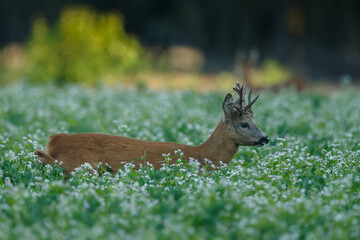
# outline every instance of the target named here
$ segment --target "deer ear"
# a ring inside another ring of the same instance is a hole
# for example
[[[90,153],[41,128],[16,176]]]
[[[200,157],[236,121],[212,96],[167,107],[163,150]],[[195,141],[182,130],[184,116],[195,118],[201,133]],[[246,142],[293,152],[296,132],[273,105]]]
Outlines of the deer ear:
[[[225,98],[223,104],[223,110],[226,116],[230,116],[233,110],[234,106],[233,98],[231,94],[229,93],[228,93]]]

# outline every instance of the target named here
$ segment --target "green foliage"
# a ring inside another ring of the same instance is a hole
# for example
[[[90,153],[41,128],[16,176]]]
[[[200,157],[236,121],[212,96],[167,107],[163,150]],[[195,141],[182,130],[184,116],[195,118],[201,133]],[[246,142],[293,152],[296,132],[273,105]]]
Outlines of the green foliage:
[[[46,82],[54,82],[62,84],[68,82],[95,84],[100,78],[115,78],[122,74],[137,71],[144,63],[142,56],[143,50],[136,38],[125,33],[123,19],[120,14],[112,13],[99,13],[87,7],[71,7],[63,11],[58,22],[50,29],[43,18],[39,18],[34,21],[31,39],[28,42],[26,48],[26,71],[25,75],[33,82],[41,83]]]
[[[270,136],[271,142],[265,147],[241,147],[229,166],[223,165],[217,168],[208,162],[210,171],[201,171],[197,161],[183,162],[182,152],[164,153],[162,169],[156,171],[145,163],[140,170],[134,170],[132,164],[125,165],[116,173],[112,173],[104,162],[94,169],[86,163],[74,172],[67,181],[63,181],[60,161],[52,166],[42,166],[33,154],[35,149],[44,147],[49,136],[61,132],[79,132],[84,131],[108,133],[156,141],[174,141],[186,144],[199,144],[207,138],[220,119],[223,96],[212,94],[197,95],[192,92],[153,92],[142,89],[136,91],[102,88],[97,90],[65,85],[61,90],[50,85],[39,87],[18,84],[0,89],[0,239],[141,239],[204,239],[360,239],[360,164],[359,93],[349,88],[330,95],[311,93],[298,94],[294,91],[288,90],[275,94],[263,92],[254,107],[257,125]]]

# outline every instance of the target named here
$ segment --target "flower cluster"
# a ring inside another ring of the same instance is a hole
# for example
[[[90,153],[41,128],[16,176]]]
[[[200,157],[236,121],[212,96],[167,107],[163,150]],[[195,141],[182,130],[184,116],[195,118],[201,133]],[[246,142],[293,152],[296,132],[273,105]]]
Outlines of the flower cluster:
[[[56,162],[52,165],[42,165],[33,153],[35,149],[44,149],[49,135],[61,132],[99,132],[115,134],[147,140],[177,142],[187,144],[199,144],[206,140],[221,117],[222,96],[211,94],[198,95],[192,92],[159,92],[101,88],[96,90],[73,86],[66,86],[60,90],[52,86],[37,87],[20,84],[0,88],[0,239],[47,239],[120,239],[186,239],[360,239],[360,160],[359,95],[354,89],[346,89],[330,94],[304,92],[300,95],[290,89],[277,94],[263,93],[254,107],[257,125],[271,138],[270,143],[263,147],[241,147],[230,164],[215,164],[209,158],[203,167],[196,159],[184,160],[184,154],[179,150],[164,154],[161,160],[163,166],[156,171],[151,164],[144,162],[138,170],[132,163],[124,163],[118,172],[113,172],[110,166],[99,162],[95,167],[85,163],[65,179],[62,162]]]

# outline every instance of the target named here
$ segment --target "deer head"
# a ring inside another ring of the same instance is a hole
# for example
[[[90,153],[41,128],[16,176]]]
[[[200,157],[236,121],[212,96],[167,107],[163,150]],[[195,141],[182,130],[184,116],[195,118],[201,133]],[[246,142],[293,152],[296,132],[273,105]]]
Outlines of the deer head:
[[[246,89],[238,83],[237,83],[235,87],[233,88],[239,96],[235,103],[231,94],[229,92],[226,96],[223,103],[223,110],[224,112],[223,123],[226,127],[227,130],[230,137],[238,147],[239,145],[248,146],[263,146],[269,142],[269,138],[255,125],[254,118],[254,114],[252,110],[252,105],[255,103],[259,96],[258,96],[253,100],[251,100],[251,95],[252,91],[249,92],[248,97],[248,102],[246,105]]]

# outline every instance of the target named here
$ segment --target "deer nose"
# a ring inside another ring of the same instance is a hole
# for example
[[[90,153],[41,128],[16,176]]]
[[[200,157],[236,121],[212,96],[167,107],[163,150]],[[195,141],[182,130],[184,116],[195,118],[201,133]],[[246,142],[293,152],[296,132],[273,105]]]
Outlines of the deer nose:
[[[269,137],[267,136],[263,137],[258,141],[261,143],[265,144],[269,143]]]

